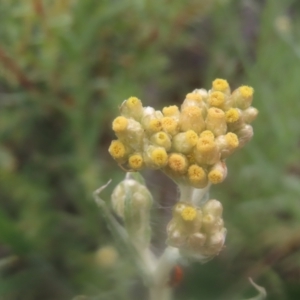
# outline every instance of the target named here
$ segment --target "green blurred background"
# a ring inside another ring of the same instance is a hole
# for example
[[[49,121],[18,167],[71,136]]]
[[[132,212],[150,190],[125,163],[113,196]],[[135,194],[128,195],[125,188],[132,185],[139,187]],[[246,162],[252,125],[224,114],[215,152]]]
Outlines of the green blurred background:
[[[175,299],[229,299],[239,299],[256,294],[247,280],[249,276],[268,290],[268,299],[300,299],[300,66],[300,1],[208,0],[151,0],[0,0],[0,287],[0,300],[71,299],[78,295],[86,295],[90,299],[111,300],[146,299],[145,290],[125,251],[114,242],[92,198],[92,192],[111,178],[113,182],[102,195],[108,200],[112,189],[125,175],[108,154],[107,149],[114,136],[110,126],[122,101],[130,96],[138,96],[147,105],[161,109],[164,105],[181,104],[185,94],[196,88],[210,88],[213,78],[226,78],[233,89],[242,84],[252,85],[255,90],[254,106],[261,112],[254,124],[254,137],[249,145],[228,160],[229,176],[223,184],[213,187],[212,195],[224,203],[224,218],[228,232],[226,249],[214,260],[204,265],[196,264],[184,268],[185,276],[183,282],[175,291]],[[145,172],[148,185],[158,202],[153,210],[154,229],[153,246],[157,253],[164,247],[165,226],[170,216],[170,207],[176,200],[176,188],[170,180],[157,172]],[[111,244],[119,253],[110,264],[104,264],[99,257],[99,249]]]

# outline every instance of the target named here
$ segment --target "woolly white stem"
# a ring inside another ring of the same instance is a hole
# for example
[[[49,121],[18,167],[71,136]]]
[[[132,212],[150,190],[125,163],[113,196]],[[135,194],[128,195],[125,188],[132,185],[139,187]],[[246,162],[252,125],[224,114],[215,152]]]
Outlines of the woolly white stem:
[[[179,184],[178,184],[180,192],[180,197],[179,201],[188,202],[190,202],[196,205],[196,206],[200,206],[205,203],[208,199],[209,194],[209,190],[211,186],[211,183],[208,183],[206,187],[202,189],[193,188],[193,187],[187,185]]]
[[[178,249],[173,247],[167,247],[161,257],[158,260],[148,248],[142,248],[133,244],[126,231],[117,221],[111,213],[104,200],[101,199],[99,195],[107,186],[111,181],[94,192],[95,201],[101,209],[104,217],[111,231],[119,241],[121,241],[128,250],[136,264],[140,273],[143,277],[145,283],[149,288],[149,294],[150,300],[171,300],[172,296],[172,289],[168,284],[170,273],[180,258],[180,254]],[[181,195],[186,195],[185,202],[192,199],[193,188],[186,188]]]
[[[206,187],[202,189],[198,189],[194,188],[193,191],[191,199],[191,202],[197,206],[200,206],[206,202],[209,198],[209,190],[211,186],[211,183],[208,183]]]
[[[107,206],[105,201],[100,198],[99,194],[111,183],[111,179],[107,184],[103,186],[96,190],[93,194],[95,201],[101,210],[102,214],[105,219],[110,230],[117,240],[119,240],[124,246],[128,248],[128,252],[130,253],[136,264],[139,271],[145,282],[152,282],[151,276],[152,274],[150,266],[152,266],[154,262],[150,259],[151,255],[146,252],[143,252],[132,244],[128,235],[125,229],[119,224],[111,213]]]
[[[173,247],[168,246],[165,250],[161,257],[158,260],[156,269],[153,274],[153,284],[150,288],[150,300],[170,300],[172,297],[172,290],[168,284],[170,274],[172,270],[177,263],[180,258],[180,254],[178,249]]]
[[[194,189],[193,187],[187,185],[179,184],[178,185],[180,193],[180,197],[179,201],[188,202],[192,202],[192,197]]]

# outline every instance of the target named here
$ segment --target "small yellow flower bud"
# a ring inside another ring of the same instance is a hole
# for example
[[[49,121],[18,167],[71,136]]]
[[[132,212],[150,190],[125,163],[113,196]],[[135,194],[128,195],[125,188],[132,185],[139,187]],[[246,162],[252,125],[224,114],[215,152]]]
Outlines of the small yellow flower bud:
[[[197,151],[204,153],[210,152],[216,147],[215,143],[214,138],[210,138],[212,137],[208,135],[207,136],[203,135],[205,136],[200,137],[197,142],[197,146],[196,147]]]
[[[217,162],[210,170],[208,174],[208,178],[211,183],[216,184],[223,182],[227,175],[227,168],[225,162],[220,162]]]
[[[217,232],[221,231],[224,227],[224,222],[221,215],[220,217],[207,213],[209,214],[204,214],[202,221],[203,227],[203,231],[209,235],[215,234]]]
[[[195,131],[191,130],[187,130],[189,131],[179,133],[173,137],[172,144],[172,149],[177,152],[184,153],[182,154],[187,154],[191,152],[193,148],[197,143],[198,139],[198,136]]]
[[[192,92],[199,94],[202,98],[203,102],[207,102],[207,101],[209,94],[207,90],[202,88],[200,89],[196,89]]]
[[[221,217],[223,212],[223,208],[222,204],[218,200],[212,199],[210,199],[210,200],[206,202],[202,208],[202,210],[204,215],[209,214],[215,217]]]
[[[210,139],[214,140],[214,135],[210,130],[206,130],[202,132],[201,131],[200,138],[208,137],[206,138],[212,138]]]
[[[162,110],[164,116],[167,117],[173,117],[177,119],[179,119],[180,111],[179,113],[179,108],[175,105],[172,106],[164,107]]]
[[[118,258],[118,253],[114,246],[104,246],[97,250],[95,254],[95,262],[97,266],[104,268],[111,268],[116,265]]]
[[[181,131],[185,131],[192,130],[196,132],[197,133],[199,133],[203,131],[205,127],[205,123],[202,114],[202,109],[198,107],[194,106],[189,106],[185,108],[182,111],[180,119],[180,127]]]
[[[178,133],[179,129],[178,122],[172,117],[163,117],[161,120],[163,130],[167,133],[171,135],[174,135]]]
[[[224,179],[224,174],[219,170],[214,170],[210,172],[209,171],[208,177],[210,182],[214,183],[212,184],[217,184],[222,182]]]
[[[210,233],[212,228],[213,228],[217,220],[216,216],[213,215],[209,213],[208,213],[204,214],[204,215],[202,219],[203,228],[206,233]]]
[[[210,137],[207,134],[207,136],[199,138],[196,146],[193,153],[196,161],[200,164],[204,164],[211,165],[216,163],[220,158],[220,154],[217,145],[214,140],[214,139]]]
[[[183,246],[184,246],[186,240],[186,236],[182,234],[182,232],[178,230],[174,230],[174,232],[173,230],[169,236],[168,235],[167,244],[170,246],[179,248]]]
[[[182,230],[181,226],[178,226],[178,221],[173,219],[169,222],[169,223],[167,227],[167,235],[168,235],[166,243],[170,246],[180,248],[180,247],[184,247],[186,240],[186,233]]]
[[[150,140],[154,145],[162,147],[166,149],[166,151],[169,151],[171,147],[171,140],[169,136],[169,135],[164,132],[160,131],[151,136]]]
[[[226,234],[226,230],[224,227],[223,229],[209,236],[206,243],[206,251],[205,251],[207,255],[212,256],[218,255],[219,253],[223,248],[225,242]]]
[[[162,125],[161,120],[162,116],[161,112],[155,111],[154,109],[146,108],[148,109],[144,109],[143,118],[142,116],[141,123],[146,132],[151,135],[152,134],[158,132],[162,130]]]
[[[141,117],[143,112],[143,108],[141,100],[135,97],[130,97],[129,99],[125,100],[122,104],[120,108],[121,115],[122,115],[129,118],[131,117],[138,121],[139,121]]]
[[[112,157],[119,163],[123,163],[126,161],[127,157],[127,152],[125,146],[121,141],[117,140],[113,140],[110,145],[109,150],[108,150]]]
[[[234,106],[243,110],[247,108],[251,105],[253,98],[254,89],[252,87],[246,86],[241,86],[232,93],[231,99],[233,106]]]
[[[188,163],[187,159],[184,155],[177,153],[173,153],[169,155],[168,162],[168,168],[170,169],[170,172],[168,172],[169,170],[166,170],[169,174],[172,178],[172,175],[177,175],[186,173],[188,167]]]
[[[212,83],[212,90],[214,91],[218,91],[228,94],[230,93],[230,89],[229,85],[227,81],[223,79],[215,79]]]
[[[142,169],[144,165],[144,160],[141,154],[134,154],[129,157],[128,162],[130,168],[136,171]]]
[[[208,182],[206,173],[203,168],[195,164],[193,165],[191,165],[188,169],[188,180],[191,185],[192,186],[196,188],[204,188],[207,184]]]
[[[222,135],[216,138],[216,143],[221,155],[221,159],[227,158],[229,156],[237,149],[239,145],[239,141],[237,135],[231,132],[230,132],[225,135]]]
[[[202,102],[202,98],[200,94],[198,93],[196,93],[192,92],[194,93],[189,93],[186,95],[186,99],[191,100],[193,100],[197,102]]]
[[[229,131],[235,131],[239,129],[244,126],[245,123],[242,115],[242,111],[240,109],[236,108],[230,108],[226,113],[226,120],[228,128],[226,129]]]
[[[225,139],[228,146],[228,148],[234,149],[238,147],[239,145],[239,143],[237,135],[231,132],[229,132],[225,135]]]
[[[134,108],[139,107],[141,106],[141,102],[138,98],[134,97],[130,97],[126,102],[126,106],[131,109],[136,109]]]
[[[253,129],[251,125],[245,125],[235,133],[238,137],[239,141],[239,147],[237,148],[242,148],[244,145],[250,141],[253,135]]]
[[[155,109],[151,107],[147,106],[149,107],[143,107],[142,119],[143,118],[144,118],[150,115],[151,116],[155,116]]]
[[[126,147],[131,148],[138,152],[142,150],[143,141],[144,137],[144,130],[139,122],[138,122],[131,118],[127,119],[121,116],[121,117],[116,118],[114,122],[113,123],[113,128],[115,128],[118,130],[115,130],[116,135],[119,139]]]
[[[208,103],[210,106],[211,107],[223,108],[225,103],[225,94],[219,91],[215,91],[210,94],[208,99]]]
[[[241,114],[239,110],[235,108],[232,108],[227,111],[226,112],[226,122],[229,123],[234,123],[238,121],[241,117]]]
[[[195,232],[199,232],[200,229],[202,224],[202,213],[201,209],[191,205],[191,204],[183,202],[178,202],[173,208],[173,217],[167,228],[168,232],[175,230],[179,230],[183,233],[189,235]]]
[[[208,111],[207,116],[205,121],[206,123],[206,128],[211,131],[212,131],[215,136],[218,136],[226,133],[227,129],[225,114],[223,111],[217,108],[209,108]]]
[[[253,97],[254,89],[252,87],[246,86],[241,86],[239,89],[240,92],[242,97],[245,99],[251,98]]]
[[[148,247],[150,240],[150,234],[151,230],[150,225],[150,212],[153,201],[152,196],[147,187],[135,180],[127,178],[117,185],[113,192],[111,197],[111,201],[112,207],[116,214],[123,219],[128,234],[131,240],[136,246],[141,247]]]
[[[150,134],[161,131],[162,129],[162,125],[160,120],[156,119],[153,119],[149,121],[147,125],[149,125],[144,127],[146,131],[150,133]]]
[[[188,245],[192,251],[194,251],[198,252],[202,250],[204,245],[206,241],[206,235],[200,232],[198,232],[189,236],[188,241]]]
[[[166,151],[165,148],[161,147],[152,146],[148,146],[145,152],[144,153],[144,158],[145,164],[149,167],[154,169],[158,169],[163,167],[167,164],[168,160],[168,156]]]
[[[111,201],[113,210],[117,215],[123,219],[126,217],[126,210],[124,205],[126,205],[125,201],[130,201],[126,204],[135,205],[132,209],[143,207],[146,211],[150,212],[150,208],[153,202],[152,197],[148,189],[143,185],[133,179],[125,179],[120,183],[116,186],[111,196]]]
[[[112,129],[117,133],[121,133],[126,131],[128,124],[128,119],[122,116],[118,116],[120,117],[115,118],[112,124]]]
[[[242,110],[242,115],[245,122],[246,123],[248,124],[255,120],[258,114],[258,110],[256,108],[249,106],[251,107],[249,107],[243,111]]]
[[[192,130],[189,130],[185,132],[185,142],[190,145],[192,146],[196,145],[198,138],[197,134]]]
[[[185,202],[177,202],[174,206],[172,212],[174,218],[181,218],[181,214],[183,210],[187,207],[188,203],[187,205]]]
[[[187,94],[186,97],[181,106],[181,111],[185,109],[187,107],[193,106],[201,108],[205,108],[206,106],[206,105],[203,100],[201,95],[196,91]]]
[[[188,206],[184,208],[181,213],[181,216],[184,221],[192,221],[196,218],[197,214],[197,210],[193,207],[192,206]]]
[[[179,248],[182,255],[196,259],[204,262],[216,255],[221,251],[225,241],[226,233],[222,217],[222,206],[220,202],[216,200],[210,200],[201,208],[197,207],[192,204],[185,202],[178,202],[173,208],[173,216],[167,227],[167,233],[168,235],[167,244],[171,246]]]

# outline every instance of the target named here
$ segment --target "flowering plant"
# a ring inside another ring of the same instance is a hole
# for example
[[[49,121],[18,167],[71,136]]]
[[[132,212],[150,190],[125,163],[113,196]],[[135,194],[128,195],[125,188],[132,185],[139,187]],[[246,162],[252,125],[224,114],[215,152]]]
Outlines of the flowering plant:
[[[242,86],[231,92],[228,82],[223,79],[215,79],[210,90],[197,89],[187,94],[180,108],[174,105],[165,107],[160,111],[150,107],[143,107],[142,103],[137,97],[131,97],[123,102],[120,108],[120,116],[114,119],[112,127],[117,137],[110,145],[109,152],[119,165],[128,172],[125,179],[114,190],[111,199],[111,208],[124,222],[124,227],[119,224],[104,201],[98,195],[105,186],[95,192],[95,198],[111,228],[129,249],[150,291],[150,299],[162,300],[171,299],[171,288],[168,283],[170,271],[183,260],[206,262],[220,253],[224,246],[227,231],[222,216],[223,208],[221,202],[215,199],[209,199],[208,193],[210,186],[224,181],[227,175],[226,159],[248,142],[253,137],[253,130],[250,124],[256,117],[258,113],[257,109],[251,106],[254,91],[252,87]],[[180,191],[180,197],[172,209],[172,217],[166,229],[167,233],[166,248],[162,256],[158,259],[150,250],[151,231],[150,222],[150,212],[153,201],[152,197],[143,180],[136,172],[144,168],[159,169],[175,181]],[[251,282],[260,293],[255,299],[264,299],[265,290]]]

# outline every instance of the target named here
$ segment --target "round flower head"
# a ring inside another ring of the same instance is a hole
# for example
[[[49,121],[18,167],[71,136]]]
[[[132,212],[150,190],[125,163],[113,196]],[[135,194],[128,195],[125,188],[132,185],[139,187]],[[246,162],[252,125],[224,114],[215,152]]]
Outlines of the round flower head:
[[[253,88],[248,86],[241,86],[231,93],[229,85],[225,79],[218,78],[213,81],[211,90],[196,89],[186,95],[180,109],[175,105],[163,107],[162,111],[149,107],[143,107],[141,101],[135,97],[131,97],[124,101],[120,108],[121,114],[113,122],[112,127],[118,139],[111,144],[109,151],[113,158],[120,164],[124,164],[124,167],[134,171],[138,171],[145,167],[156,169],[160,169],[173,179],[180,187],[183,195],[192,195],[192,200],[197,196],[188,190],[190,186],[194,188],[204,188],[211,183],[216,184],[221,182],[226,178],[227,172],[225,160],[237,150],[245,145],[252,138],[253,130],[249,124],[254,120],[258,112],[255,108],[250,106],[253,98]],[[173,235],[177,236],[176,230]]]
[[[167,244],[178,249],[170,249],[183,257],[194,259],[204,262],[219,254],[223,247],[226,235],[226,230],[222,216],[222,205],[218,200],[207,200],[207,193],[211,185],[223,182],[227,175],[226,159],[250,140],[253,134],[253,128],[249,124],[256,118],[258,111],[251,105],[254,91],[252,87],[246,86],[241,86],[231,93],[229,85],[226,80],[218,78],[212,82],[211,90],[197,89],[187,94],[180,108],[174,105],[165,107],[160,111],[150,107],[143,107],[141,101],[135,97],[131,97],[124,101],[120,108],[121,115],[113,121],[112,128],[118,138],[110,144],[109,151],[112,157],[120,164],[131,171],[138,171],[145,167],[153,169],[160,169],[177,183],[180,190],[180,201],[173,207],[172,218],[167,227]],[[137,249],[147,249],[151,240],[150,213],[152,198],[143,183],[134,179],[127,178],[112,194],[112,208],[117,215],[124,220],[123,225],[131,244]],[[132,177],[138,179],[136,172]],[[160,259],[156,267],[160,267]]]

